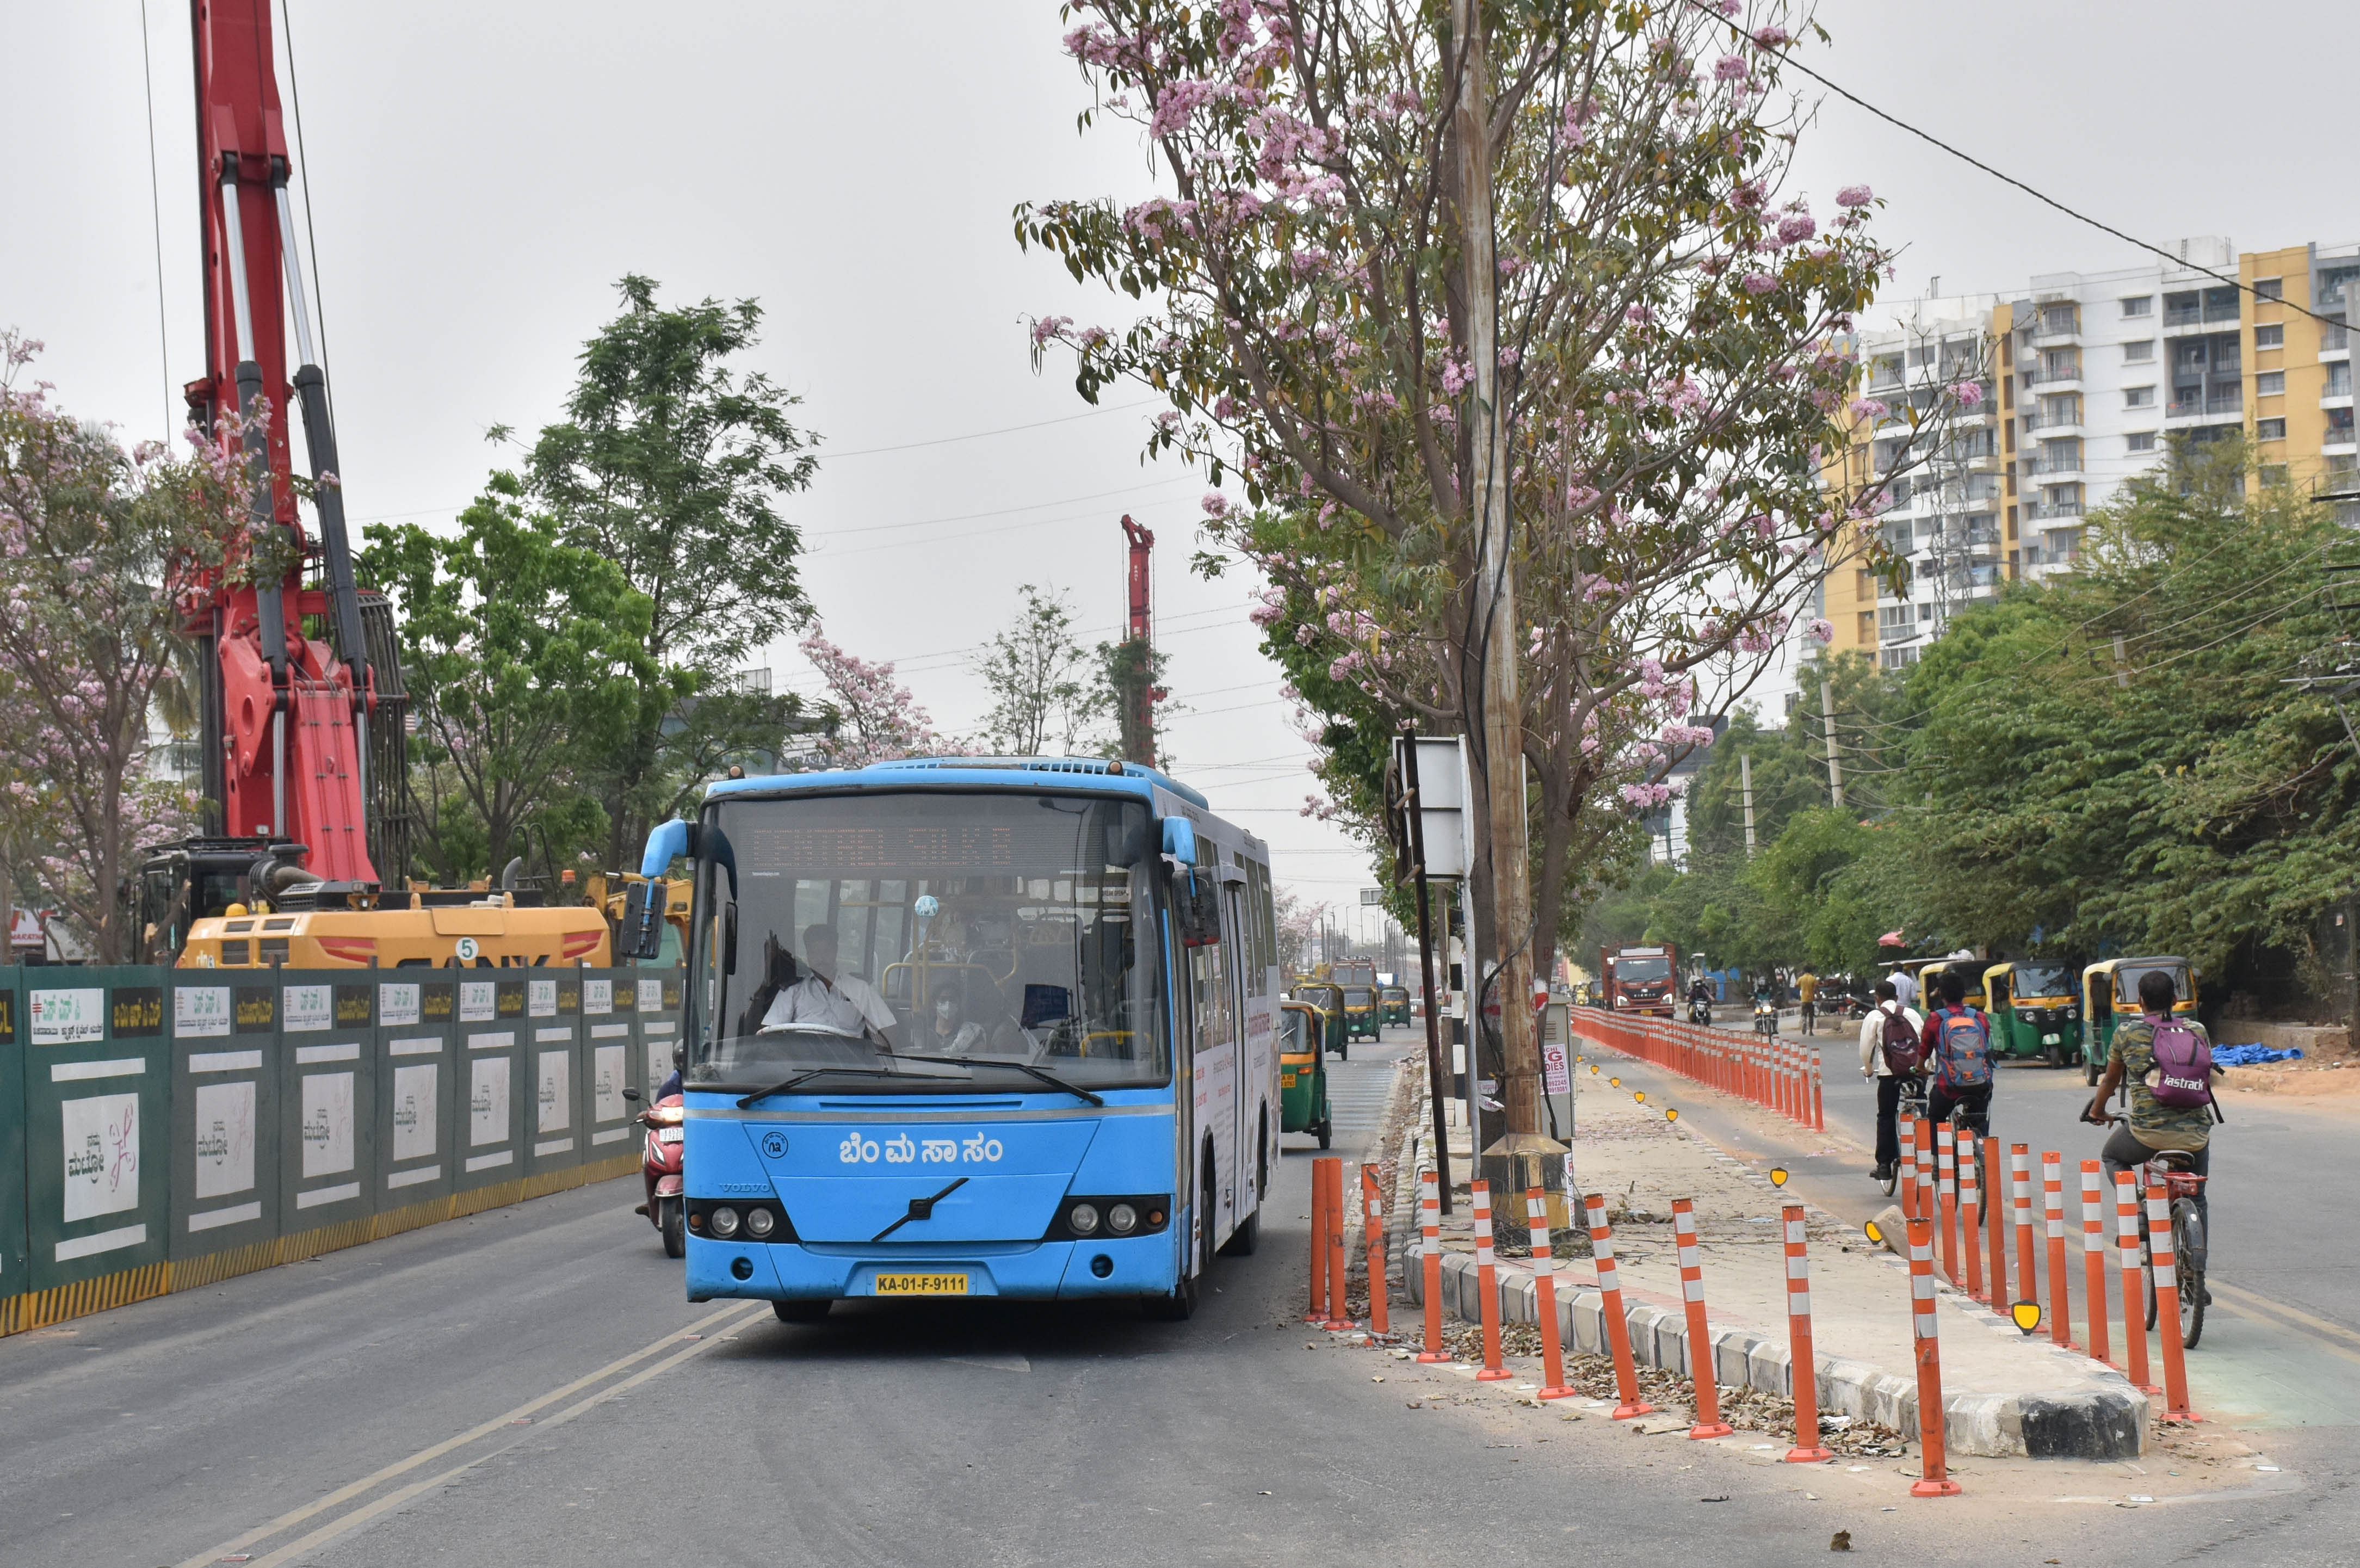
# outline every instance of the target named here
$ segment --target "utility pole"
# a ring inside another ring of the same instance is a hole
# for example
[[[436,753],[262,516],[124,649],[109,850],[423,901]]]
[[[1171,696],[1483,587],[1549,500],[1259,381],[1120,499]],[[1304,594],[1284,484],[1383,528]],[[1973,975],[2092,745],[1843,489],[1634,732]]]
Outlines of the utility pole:
[[[1404,840],[1408,850],[1415,884],[1424,1005],[1428,1080],[1436,1167],[1442,1212],[1448,1215],[1452,1207],[1448,1137],[1445,1106],[1448,1097],[1448,1082],[1439,1035],[1440,996],[1436,985],[1422,795],[1419,784],[1415,730],[1412,728],[1403,747]]]
[[[1832,804],[1838,810],[1844,806],[1844,796],[1835,728],[1832,692],[1832,672],[1823,660],[1820,668],[1819,690],[1825,736],[1826,757]]]
[[[1459,55],[1453,130],[1459,163],[1459,212],[1472,395],[1467,413],[1472,459],[1466,493],[1476,541],[1471,601],[1481,635],[1480,762],[1494,954],[1469,954],[1473,1017],[1479,1035],[1492,999],[1499,1004],[1504,1135],[1478,1156],[1487,1178],[1505,1181],[1512,1197],[1534,1184],[1561,1190],[1563,1146],[1540,1133],[1539,1055],[1532,998],[1533,903],[1530,894],[1511,538],[1506,416],[1499,388],[1498,295],[1487,61],[1480,0],[1452,0],[1451,41]],[[1479,1076],[1470,1036],[1470,1078]],[[1486,976],[1484,957],[1497,967]]]
[[[1750,861],[1756,851],[1756,839],[1754,795],[1751,776],[1750,752],[1741,752],[1741,775],[1745,850]]]

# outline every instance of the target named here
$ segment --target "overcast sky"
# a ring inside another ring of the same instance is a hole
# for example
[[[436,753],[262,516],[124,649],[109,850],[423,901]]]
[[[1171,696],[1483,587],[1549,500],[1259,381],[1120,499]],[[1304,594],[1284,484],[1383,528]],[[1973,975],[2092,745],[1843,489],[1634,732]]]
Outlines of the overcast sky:
[[[528,433],[558,414],[580,342],[614,311],[613,280],[632,270],[658,279],[667,299],[758,297],[769,314],[757,364],[803,396],[802,419],[825,438],[819,482],[790,506],[810,545],[803,577],[830,636],[862,656],[892,660],[945,729],[972,728],[986,705],[966,663],[1028,581],[1069,588],[1089,641],[1114,634],[1123,612],[1122,512],[1156,530],[1159,637],[1185,713],[1171,726],[1179,773],[1274,845],[1282,881],[1349,905],[1369,872],[1340,835],[1295,815],[1310,783],[1271,666],[1242,614],[1250,579],[1190,575],[1202,476],[1137,457],[1151,409],[1122,391],[1087,418],[1067,378],[1030,370],[1022,319],[1030,312],[1119,321],[1122,313],[1011,241],[1009,210],[1020,200],[1141,191],[1150,177],[1128,126],[1076,135],[1083,92],[1047,0],[861,5],[416,0],[401,7],[294,2],[290,19],[348,508],[355,518],[448,521],[499,458],[482,433],[503,422]],[[1838,0],[1821,11],[1836,44],[1813,59],[1832,80],[2065,201],[2146,238],[2222,233],[2245,249],[2360,237],[2349,83],[2360,47],[2360,6],[2301,0],[2260,20],[2191,3],[1930,5]],[[0,166],[0,320],[48,343],[40,368],[68,407],[148,436],[180,417],[176,386],[202,371],[187,8],[150,0],[148,22],[160,211],[164,356],[137,0],[0,0],[0,51],[13,148]],[[1894,292],[2016,290],[2032,272],[2122,266],[2137,254],[1834,100],[1804,146],[1798,186],[1826,210],[1838,185],[1864,179],[1889,201],[1879,233],[1908,247]],[[811,689],[790,648],[772,658],[782,681]]]

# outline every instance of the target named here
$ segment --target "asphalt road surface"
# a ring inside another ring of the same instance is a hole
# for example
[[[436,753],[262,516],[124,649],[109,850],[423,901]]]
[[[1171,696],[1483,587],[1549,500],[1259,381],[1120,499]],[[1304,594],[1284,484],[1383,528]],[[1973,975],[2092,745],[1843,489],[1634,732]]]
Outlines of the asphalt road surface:
[[[1933,1563],[2178,1562],[2227,1546],[2255,1563],[2349,1563],[2360,1549],[2342,1478],[2322,1465],[2191,1508],[2119,1509],[2094,1495],[2061,1501],[2048,1480],[1971,1475],[1968,1497],[1908,1505],[1895,1478],[1806,1470],[1509,1400],[1299,1324],[1310,1146],[1289,1139],[1257,1256],[1219,1261],[1194,1321],[1155,1324],[1125,1309],[859,1302],[816,1326],[781,1326],[760,1303],[688,1305],[626,1182],[585,1189],[0,1342],[0,1562],[135,1568],[240,1561],[264,1565],[870,1563],[1823,1563],[1835,1528],[1862,1553]],[[1335,1066],[1338,1154],[1360,1152],[1407,1032]]]

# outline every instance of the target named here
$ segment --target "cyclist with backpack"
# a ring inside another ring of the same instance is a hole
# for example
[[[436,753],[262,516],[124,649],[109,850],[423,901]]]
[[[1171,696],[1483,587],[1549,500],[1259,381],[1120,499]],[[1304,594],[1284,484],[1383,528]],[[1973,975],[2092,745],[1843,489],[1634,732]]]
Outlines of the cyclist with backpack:
[[[2107,1066],[2083,1119],[2103,1126],[2119,1122],[2100,1153],[2110,1188],[2117,1171],[2136,1171],[2158,1152],[2183,1151],[2192,1155],[2192,1174],[2209,1175],[2209,1137],[2218,1113],[2211,1086],[2212,1077],[2224,1070],[2212,1063],[2210,1036],[2195,1018],[2175,1016],[2176,983],[2168,970],[2150,970],[2140,977],[2137,990],[2143,1015],[2115,1027]],[[2111,1095],[2126,1080],[2129,1086],[2128,1117],[2118,1118],[2104,1107]],[[2202,1185],[2193,1199],[2209,1236],[2209,1204]]]
[[[1877,1097],[1874,1180],[1892,1181],[1900,1157],[1897,1122],[1898,1104],[1907,1080],[1919,1071],[1922,1057],[1920,1040],[1924,1021],[1916,1010],[1900,1003],[1894,982],[1885,979],[1875,985],[1876,1004],[1862,1020],[1858,1036],[1863,1076],[1875,1084]]]
[[[1950,1119],[1954,1110],[1962,1111],[1978,1132],[1985,1128],[1994,1082],[1989,1019],[1982,1012],[1964,1004],[1965,979],[1957,970],[1943,970],[1937,984],[1941,1005],[1927,1015],[1919,1041],[1933,1079],[1928,1092],[1928,1118],[1939,1126]]]

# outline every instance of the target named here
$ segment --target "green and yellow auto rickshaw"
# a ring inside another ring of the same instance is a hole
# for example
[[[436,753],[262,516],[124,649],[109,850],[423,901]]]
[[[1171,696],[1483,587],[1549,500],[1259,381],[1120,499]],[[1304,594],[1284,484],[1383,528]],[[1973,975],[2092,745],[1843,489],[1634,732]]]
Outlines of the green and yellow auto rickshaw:
[[[1379,989],[1379,1000],[1381,1019],[1383,1024],[1407,1027],[1412,1022],[1410,995],[1406,988],[1398,986],[1383,986]]]
[[[2003,961],[1984,970],[1983,985],[1992,1023],[1994,1049],[1998,1055],[2019,1058],[2037,1058],[2060,1068],[2083,1060],[2081,1010],[2069,964],[2029,959]]]
[[[1281,1133],[1311,1133],[1324,1150],[1330,1146],[1333,1124],[1321,1042],[1327,1028],[1321,1009],[1309,1003],[1292,1000],[1282,1003],[1279,1020]]]
[[[1921,1011],[1929,1012],[1939,1005],[1939,979],[1944,972],[1954,970],[1960,973],[1967,987],[1963,1000],[1966,1005],[1987,1011],[1981,968],[1978,960],[1951,959],[1928,961],[1915,971],[1920,987],[1918,1004]]]
[[[1376,988],[1348,984],[1343,989],[1345,1028],[1348,1039],[1365,1038],[1373,1041],[1380,1037],[1381,1020]]]
[[[2114,1029],[2121,1021],[2142,1013],[2137,990],[2142,976],[2158,969],[2172,974],[2177,999],[2173,1011],[2177,1015],[2192,1016],[2198,1010],[2197,975],[2192,965],[2183,957],[2164,955],[2106,959],[2087,966],[2082,971],[2081,992],[2086,1019],[2084,1061],[2085,1083],[2095,1084],[2107,1059]]]
[[[1330,981],[1311,981],[1296,983],[1291,993],[1293,1000],[1310,1003],[1323,1014],[1323,1039],[1326,1049],[1340,1058],[1349,1058],[1349,1036],[1344,988]]]

